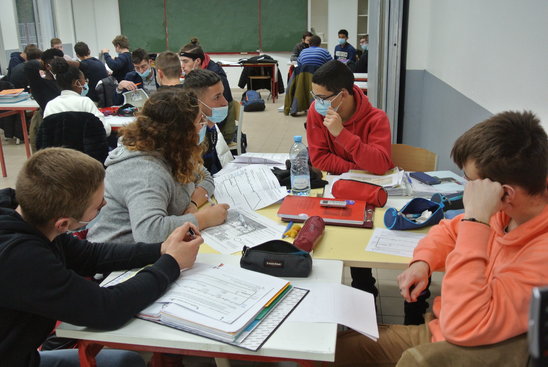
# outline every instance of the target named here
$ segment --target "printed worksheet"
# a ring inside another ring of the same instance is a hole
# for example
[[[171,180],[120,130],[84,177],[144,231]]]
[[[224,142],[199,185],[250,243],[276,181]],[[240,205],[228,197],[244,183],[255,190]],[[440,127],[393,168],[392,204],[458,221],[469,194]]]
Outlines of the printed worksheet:
[[[367,251],[412,258],[413,255],[413,251],[419,242],[426,234],[403,231],[390,230],[382,228],[375,229],[371,238],[365,249]]]
[[[229,254],[243,250],[243,246],[253,247],[269,240],[281,238],[286,225],[281,224],[254,212],[243,209],[233,208],[229,208],[227,219],[223,224],[205,229],[201,231],[203,237],[205,242],[216,250],[224,254]]]
[[[251,211],[257,210],[268,206],[281,200],[288,194],[286,188],[281,186],[276,177],[266,165],[249,165],[239,170],[214,178],[215,186],[215,197],[218,203],[227,203],[233,208],[242,208]]]

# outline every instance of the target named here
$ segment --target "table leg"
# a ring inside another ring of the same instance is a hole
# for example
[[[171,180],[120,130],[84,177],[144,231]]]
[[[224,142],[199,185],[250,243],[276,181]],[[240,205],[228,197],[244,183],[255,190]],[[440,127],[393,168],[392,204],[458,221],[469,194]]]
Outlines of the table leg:
[[[25,147],[27,158],[30,158],[31,154],[30,145],[28,134],[26,119],[25,112],[26,111],[22,110],[20,112],[21,121]]]
[[[3,177],[7,177],[7,173],[5,160],[3,150],[2,144],[0,138],[0,162],[2,171],[2,175]]]
[[[102,349],[103,345],[98,344],[81,340],[78,343],[80,363],[80,367],[97,367],[95,358]]]

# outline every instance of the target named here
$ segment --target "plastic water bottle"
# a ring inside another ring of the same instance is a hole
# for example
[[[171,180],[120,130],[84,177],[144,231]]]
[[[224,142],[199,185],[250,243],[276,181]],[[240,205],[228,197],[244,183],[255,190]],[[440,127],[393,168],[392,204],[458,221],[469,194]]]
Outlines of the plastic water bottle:
[[[310,194],[310,175],[308,163],[308,151],[306,146],[302,142],[302,136],[294,136],[294,143],[291,148],[289,155],[291,163],[291,172],[290,170],[291,177],[292,195],[302,195],[306,196]]]

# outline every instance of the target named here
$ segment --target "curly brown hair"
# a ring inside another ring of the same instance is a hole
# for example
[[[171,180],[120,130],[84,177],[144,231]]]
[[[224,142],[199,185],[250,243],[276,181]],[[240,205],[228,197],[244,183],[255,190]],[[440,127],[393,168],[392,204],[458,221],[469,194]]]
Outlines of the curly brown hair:
[[[198,136],[194,122],[199,112],[198,100],[195,93],[177,88],[165,88],[153,93],[144,105],[135,122],[121,129],[122,143],[130,150],[134,151],[157,152],[167,161],[172,170],[173,175],[177,181],[184,184],[195,181],[197,176],[202,176],[201,167],[203,160],[201,156],[203,150],[198,144]]]

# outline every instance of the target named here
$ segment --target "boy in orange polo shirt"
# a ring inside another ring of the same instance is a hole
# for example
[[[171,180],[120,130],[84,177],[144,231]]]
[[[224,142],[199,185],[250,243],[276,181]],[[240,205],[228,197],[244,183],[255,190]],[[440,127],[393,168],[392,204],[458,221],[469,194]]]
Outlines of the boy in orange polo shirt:
[[[431,272],[445,269],[441,295],[434,302],[433,310],[436,318],[426,326],[411,326],[393,325],[381,326],[378,343],[353,331],[341,334],[338,339],[335,366],[388,366],[396,364],[405,350],[416,345],[445,340],[459,346],[479,346],[495,344],[527,332],[528,312],[532,287],[548,285],[548,192],[547,188],[548,154],[548,138],[538,119],[530,112],[502,112],[473,127],[457,140],[451,153],[452,158],[470,181],[464,191],[464,214],[433,227],[416,248],[410,267],[397,278],[402,297],[409,302],[414,302],[427,285]],[[472,348],[469,358],[473,359],[470,365],[483,365],[480,357]],[[497,365],[508,365],[503,352]]]

